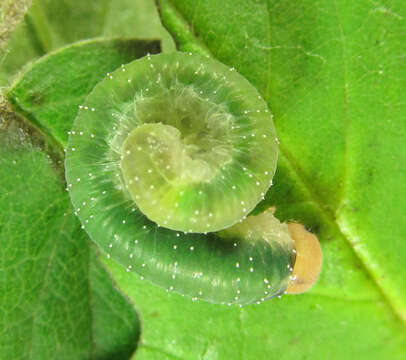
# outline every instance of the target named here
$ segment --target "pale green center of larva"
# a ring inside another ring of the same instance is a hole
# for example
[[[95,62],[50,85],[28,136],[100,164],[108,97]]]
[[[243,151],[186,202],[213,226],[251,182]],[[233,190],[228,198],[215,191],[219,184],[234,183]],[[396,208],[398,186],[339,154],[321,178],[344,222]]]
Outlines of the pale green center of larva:
[[[162,94],[158,94],[135,101],[137,120],[143,123],[131,131],[125,140],[122,149],[121,171],[128,190],[132,198],[143,213],[159,225],[177,230],[199,232],[208,231],[223,226],[207,220],[213,217],[215,207],[210,205],[212,194],[202,190],[221,177],[226,165],[232,161],[233,146],[231,140],[232,117],[220,106],[201,99],[191,87],[181,89],[166,89]],[[190,201],[194,195],[198,195],[200,206],[196,206],[196,201]]]

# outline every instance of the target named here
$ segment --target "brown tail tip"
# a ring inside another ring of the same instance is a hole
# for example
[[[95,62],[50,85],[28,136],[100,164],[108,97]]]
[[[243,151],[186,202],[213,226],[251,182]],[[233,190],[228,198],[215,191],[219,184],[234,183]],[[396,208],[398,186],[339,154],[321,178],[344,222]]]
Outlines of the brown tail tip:
[[[316,236],[305,229],[303,225],[296,223],[289,223],[288,226],[290,234],[295,242],[296,250],[296,259],[292,275],[292,279],[285,293],[294,294],[303,293],[311,288],[317,281],[321,271],[322,265],[322,252],[320,244]]]

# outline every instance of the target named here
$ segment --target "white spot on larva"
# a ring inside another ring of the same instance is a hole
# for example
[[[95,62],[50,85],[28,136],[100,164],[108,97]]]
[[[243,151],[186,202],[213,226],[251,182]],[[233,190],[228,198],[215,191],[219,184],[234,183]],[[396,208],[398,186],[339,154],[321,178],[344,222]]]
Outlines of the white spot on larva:
[[[191,246],[190,249],[190,251],[194,251],[194,246]]]
[[[94,112],[95,110],[95,108],[91,108],[91,111]]]
[[[233,245],[235,247],[237,247],[237,243],[234,242]]]
[[[78,183],[79,182],[82,180],[79,178],[76,179]]]
[[[146,266],[145,262],[144,264],[143,262],[141,266],[144,268]]]
[[[176,250],[177,249],[177,245],[173,245],[173,249]]]
[[[94,134],[90,134],[90,137],[93,138],[96,136]]]
[[[240,282],[241,281],[239,277],[238,279],[237,277],[236,282]]]
[[[254,268],[252,266],[250,269],[250,272],[253,272],[254,270]]]
[[[75,151],[75,148],[73,147],[72,146],[71,151]]]
[[[240,267],[240,263],[238,261],[235,265],[236,268],[239,268]]]
[[[112,248],[113,246],[113,244],[111,242],[109,245],[109,248]]]
[[[251,261],[253,261],[253,257],[249,257],[249,261],[253,262]]]
[[[233,184],[232,189],[235,190],[236,188],[235,184],[234,186]]]
[[[123,220],[122,223],[125,224],[126,222],[126,220]]]

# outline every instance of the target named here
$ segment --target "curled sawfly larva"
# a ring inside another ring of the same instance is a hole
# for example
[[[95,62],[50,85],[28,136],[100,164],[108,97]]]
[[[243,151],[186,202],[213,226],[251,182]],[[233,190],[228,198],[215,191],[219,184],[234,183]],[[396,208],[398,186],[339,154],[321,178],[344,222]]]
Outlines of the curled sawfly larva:
[[[271,185],[277,162],[277,139],[271,115],[265,102],[255,88],[233,69],[213,60],[186,53],[174,53],[148,56],[123,66],[110,74],[96,86],[80,109],[70,134],[66,157],[66,179],[75,211],[88,234],[106,253],[130,270],[170,291],[213,302],[242,305],[262,301],[281,294],[299,278],[292,274],[296,257],[295,244],[287,224],[281,224],[270,210],[256,216],[247,216],[263,197]]]

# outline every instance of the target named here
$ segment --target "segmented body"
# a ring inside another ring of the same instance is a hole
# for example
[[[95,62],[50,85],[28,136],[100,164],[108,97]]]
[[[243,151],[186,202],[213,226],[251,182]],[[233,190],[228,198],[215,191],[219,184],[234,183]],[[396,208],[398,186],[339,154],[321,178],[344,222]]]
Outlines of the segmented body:
[[[239,74],[219,62],[190,54],[177,53],[165,55],[149,56],[126,65],[110,74],[96,86],[80,110],[70,134],[66,160],[66,178],[76,213],[90,236],[106,253],[132,271],[171,291],[214,302],[244,304],[261,301],[280,294],[286,289],[294,261],[294,246],[286,226],[278,222],[270,212],[247,218],[248,214],[262,198],[271,185],[277,159],[277,141],[272,119],[266,104],[256,90]]]

